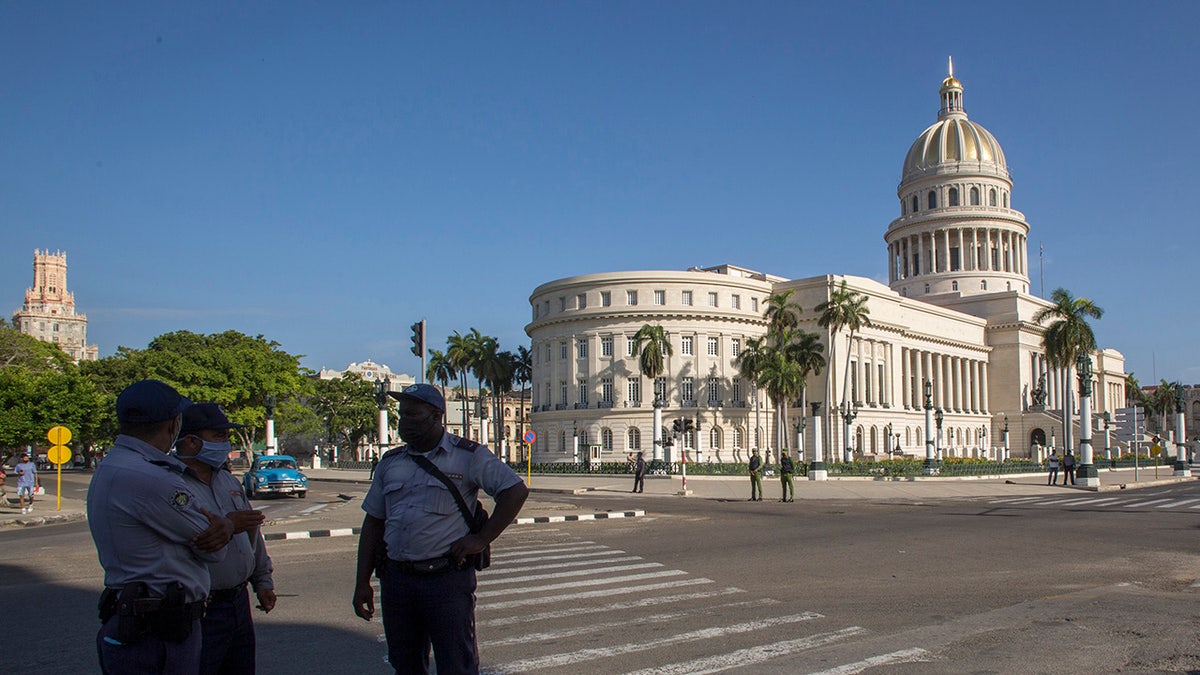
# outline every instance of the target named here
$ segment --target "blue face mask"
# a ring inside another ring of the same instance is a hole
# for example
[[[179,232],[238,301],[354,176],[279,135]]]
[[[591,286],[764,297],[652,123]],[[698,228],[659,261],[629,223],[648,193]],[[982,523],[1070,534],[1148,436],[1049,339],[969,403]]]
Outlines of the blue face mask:
[[[201,451],[196,455],[196,459],[214,468],[219,468],[227,462],[231,449],[231,442],[227,441],[218,443],[203,441]]]

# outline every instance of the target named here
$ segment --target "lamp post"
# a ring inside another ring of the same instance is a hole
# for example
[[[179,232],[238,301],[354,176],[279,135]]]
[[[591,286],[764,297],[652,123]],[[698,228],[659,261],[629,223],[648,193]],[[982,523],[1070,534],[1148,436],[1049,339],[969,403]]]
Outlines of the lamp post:
[[[852,409],[850,401],[843,401],[841,408],[841,412],[844,423],[845,442],[844,461],[848,463],[853,461],[853,447],[851,441],[851,426],[860,409],[860,403],[855,401]]]
[[[805,416],[802,412],[794,426],[796,435],[797,453],[797,458],[799,462],[803,462],[805,458],[804,447],[804,433],[807,421]]]
[[[1187,477],[1192,476],[1187,453],[1185,430],[1184,403],[1184,392],[1181,382],[1175,382],[1176,402],[1175,431],[1176,449],[1176,460],[1173,474],[1176,476]]]
[[[1090,355],[1082,352],[1077,358],[1077,368],[1079,383],[1080,435],[1079,445],[1080,449],[1079,465],[1076,474],[1076,481],[1087,487],[1099,487],[1100,483],[1097,471],[1093,461],[1091,407],[1092,385],[1092,364]]]
[[[821,402],[810,402],[810,406],[812,410],[813,442],[812,462],[809,466],[808,476],[809,480],[828,480],[828,473],[826,465],[824,461],[821,435],[820,412]]]
[[[378,446],[375,452],[375,457],[380,457],[390,441],[389,437],[388,418],[388,402],[390,387],[390,378],[385,378],[381,380],[376,380],[376,397],[378,409]]]
[[[702,462],[702,448],[703,446],[701,430],[701,419],[699,411],[697,411],[695,419],[695,462],[699,464]]]
[[[1107,411],[1103,415],[1105,439],[1105,456],[1106,460],[1111,462],[1112,458],[1111,445],[1111,433],[1110,429],[1113,418],[1111,412]]]
[[[662,431],[662,412],[663,404],[661,399],[657,394],[656,388],[655,397],[653,403],[653,447],[652,460],[656,462],[661,462],[664,458],[664,451]]]
[[[277,454],[277,446],[274,429],[274,414],[276,403],[276,399],[274,395],[268,393],[264,399],[266,416],[265,427],[265,446],[264,450],[265,454],[270,455]]]
[[[896,431],[895,436],[895,446],[894,451],[895,455],[903,455],[903,450],[900,444],[900,433]]]
[[[578,421],[573,421],[573,432],[572,436],[573,442],[573,463],[578,464],[580,460],[579,453]]]
[[[989,449],[987,443],[988,429],[986,425],[981,425],[980,430],[980,434],[981,442],[980,440],[981,449],[984,455],[984,458],[987,458]]]
[[[1003,450],[1004,454],[1001,461],[1008,461],[1010,458],[1010,450],[1009,425],[1007,415],[1004,416],[1003,439]]]
[[[925,435],[926,457],[924,464],[923,471],[924,475],[934,475],[937,473],[935,455],[935,443],[933,437],[933,415],[932,394],[932,382],[926,378],[924,385],[924,390],[925,400],[924,404],[925,416]]]
[[[942,461],[943,457],[941,442],[944,414],[942,409],[938,408],[934,413],[935,426],[936,430],[935,441],[935,454],[938,461]]]

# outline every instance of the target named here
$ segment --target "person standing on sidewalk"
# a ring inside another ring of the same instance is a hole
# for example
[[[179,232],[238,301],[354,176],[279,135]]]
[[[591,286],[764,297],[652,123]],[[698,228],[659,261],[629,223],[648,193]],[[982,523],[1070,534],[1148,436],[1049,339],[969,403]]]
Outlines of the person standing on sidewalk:
[[[634,484],[632,492],[637,493],[644,492],[644,479],[646,467],[643,452],[638,452],[634,464]]]
[[[33,509],[34,497],[36,489],[41,484],[36,465],[31,459],[29,451],[25,451],[21,455],[19,463],[15,465],[14,470],[17,476],[17,492],[22,514],[31,513]],[[26,496],[30,502],[26,508]]]
[[[1066,454],[1063,458],[1062,462],[1063,468],[1063,485],[1067,485],[1069,480],[1069,485],[1075,485],[1075,474],[1076,460],[1071,450],[1068,449]]]
[[[758,449],[754,449],[749,464],[749,471],[752,495],[749,501],[762,501],[762,492],[761,471],[762,463]]]
[[[793,480],[794,466],[789,454],[785,451],[781,451],[780,458],[780,475],[782,490],[781,502],[794,502],[794,484]]]
[[[1054,485],[1057,481],[1060,460],[1056,453],[1056,451],[1052,448],[1047,461],[1049,472],[1047,485]]]
[[[254,674],[256,666],[256,639],[247,584],[252,588],[261,611],[268,614],[276,605],[276,597],[272,576],[273,568],[260,527],[265,519],[262,512],[252,509],[241,484],[226,468],[231,450],[230,430],[244,426],[231,422],[217,403],[195,403],[183,412],[183,427],[176,445],[175,455],[193,471],[183,474],[199,503],[211,512],[223,514],[234,524],[234,533],[222,562],[208,564],[211,580],[206,612],[202,620],[201,672],[219,675]]]

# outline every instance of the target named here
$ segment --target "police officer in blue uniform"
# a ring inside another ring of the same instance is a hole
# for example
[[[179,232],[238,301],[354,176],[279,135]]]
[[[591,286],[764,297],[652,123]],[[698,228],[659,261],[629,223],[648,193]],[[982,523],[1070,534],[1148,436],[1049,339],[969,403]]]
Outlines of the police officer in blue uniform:
[[[198,673],[201,643],[200,622],[210,584],[208,562],[221,562],[234,528],[227,518],[202,508],[183,476],[188,467],[168,454],[182,428],[182,411],[191,403],[163,381],[143,380],[130,385],[117,397],[116,410],[120,434],[92,478],[87,497],[88,523],[104,573],[105,590],[100,599],[101,628],[96,637],[101,670],[108,675],[160,673],[191,675]]]
[[[210,563],[211,586],[205,615],[202,620],[201,673],[219,675],[253,675],[256,671],[256,641],[247,583],[254,590],[260,611],[268,612],[275,607],[276,597],[272,576],[273,567],[259,526],[265,521],[262,512],[252,508],[239,481],[229,472],[227,462],[231,451],[230,430],[244,426],[230,422],[221,406],[215,403],[195,403],[183,412],[183,426],[174,454],[192,470],[185,474],[185,479],[203,507],[214,513],[224,514],[234,525],[234,536],[227,547],[225,559],[218,563]]]
[[[477,561],[488,545],[515,519],[528,495],[528,488],[512,470],[484,446],[445,432],[442,420],[446,405],[438,389],[428,384],[415,384],[396,394],[399,415],[398,432],[405,445],[391,450],[381,458],[362,508],[366,513],[360,535],[353,606],[357,616],[369,621],[374,616],[374,592],[369,579],[373,571],[380,575],[382,613],[390,663],[397,673],[429,673],[431,645],[438,675],[476,674],[479,670],[474,617]],[[495,499],[495,511],[473,534],[462,509],[475,510],[480,488]],[[426,459],[456,487],[466,504],[461,509],[448,486],[421,465]]]

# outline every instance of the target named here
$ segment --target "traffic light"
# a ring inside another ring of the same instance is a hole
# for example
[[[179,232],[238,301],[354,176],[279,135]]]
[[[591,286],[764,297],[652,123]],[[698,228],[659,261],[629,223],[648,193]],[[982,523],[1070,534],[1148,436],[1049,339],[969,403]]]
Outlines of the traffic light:
[[[672,429],[675,434],[682,434],[684,429],[683,424],[683,419],[678,418],[672,421]]]
[[[424,352],[425,337],[424,333],[425,321],[423,320],[411,325],[413,333],[411,340],[413,343],[411,350],[414,355],[418,357],[422,356]]]

